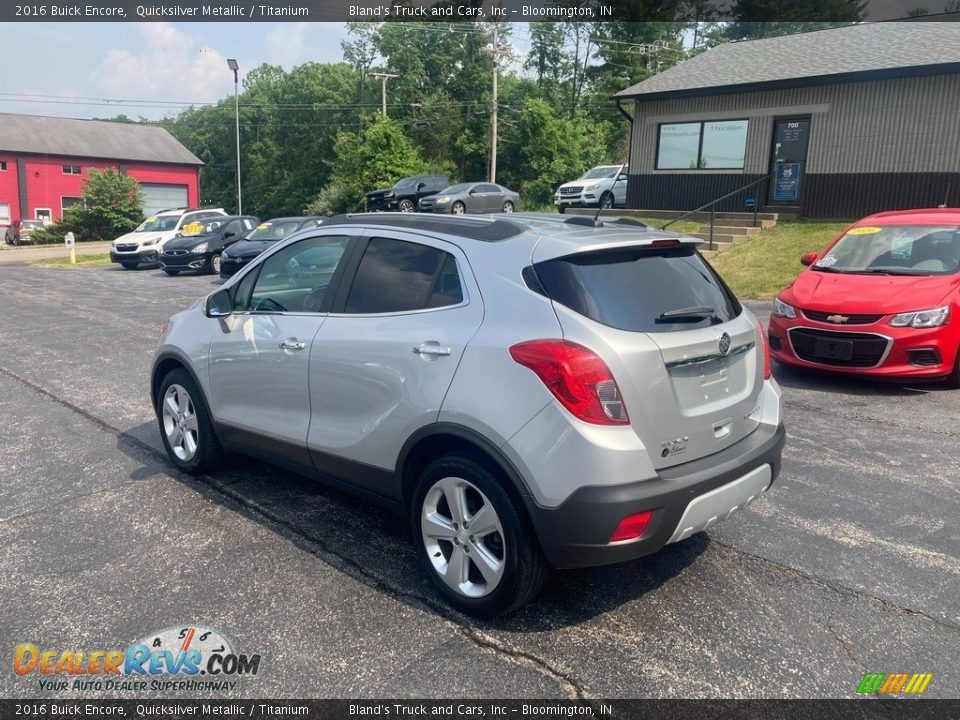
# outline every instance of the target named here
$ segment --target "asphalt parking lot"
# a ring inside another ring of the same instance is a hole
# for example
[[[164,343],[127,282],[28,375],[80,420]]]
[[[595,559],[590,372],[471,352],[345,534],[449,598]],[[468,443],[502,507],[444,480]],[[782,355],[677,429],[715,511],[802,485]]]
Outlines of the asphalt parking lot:
[[[241,679],[234,695],[249,697],[851,697],[865,672],[933,672],[926,696],[960,697],[960,391],[819,377],[779,369],[789,435],[781,478],[768,496],[716,529],[631,564],[556,574],[537,604],[496,623],[478,623],[453,613],[436,598],[415,561],[404,521],[305,479],[237,457],[215,476],[195,479],[179,474],[165,459],[148,395],[149,363],[161,320],[217,286],[212,277],[168,277],[158,270],[60,269],[0,264],[0,479],[0,629],[8,668],[12,646],[27,641],[47,648],[122,648],[157,629],[197,623],[222,630],[245,652],[263,656],[258,676]],[[0,697],[43,697],[35,676],[17,677],[8,669],[0,673]],[[57,696],[99,697],[125,694],[70,691]],[[752,306],[766,321],[767,306]]]

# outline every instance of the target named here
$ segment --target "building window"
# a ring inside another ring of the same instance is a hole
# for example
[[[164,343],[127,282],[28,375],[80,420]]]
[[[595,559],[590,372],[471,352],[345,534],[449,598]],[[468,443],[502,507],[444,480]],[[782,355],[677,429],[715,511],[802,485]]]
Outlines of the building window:
[[[82,171],[81,166],[69,165],[62,166],[63,174],[72,175],[80,175]]]
[[[10,205],[7,203],[0,203],[0,224],[5,226],[10,224]]]
[[[0,161],[0,172],[8,170],[7,169],[7,161]]]
[[[698,169],[742,169],[744,165],[748,125],[748,121],[744,119],[685,123],[660,124],[659,129],[656,168],[677,170]]]
[[[83,198],[81,197],[62,196],[61,201],[61,207],[62,213],[60,214],[65,214],[66,210],[71,206],[83,203]]]

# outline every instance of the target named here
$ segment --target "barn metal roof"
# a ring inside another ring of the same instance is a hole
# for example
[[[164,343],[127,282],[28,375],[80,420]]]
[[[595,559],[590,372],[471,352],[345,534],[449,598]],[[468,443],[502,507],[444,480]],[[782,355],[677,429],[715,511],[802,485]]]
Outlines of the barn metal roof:
[[[647,98],[689,95],[706,95],[776,86],[828,83],[883,74],[900,75],[920,74],[924,71],[960,72],[960,22],[884,22],[852,25],[790,35],[747,41],[723,43],[616,94],[616,98]]]
[[[189,151],[166,130],[162,127],[133,123],[0,113],[0,151],[33,154],[193,165],[203,165],[202,161]]]

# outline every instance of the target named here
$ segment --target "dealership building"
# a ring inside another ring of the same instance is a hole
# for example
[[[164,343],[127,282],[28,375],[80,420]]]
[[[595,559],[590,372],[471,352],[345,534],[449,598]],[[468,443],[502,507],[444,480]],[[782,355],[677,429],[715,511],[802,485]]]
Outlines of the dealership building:
[[[852,218],[883,210],[960,204],[960,22],[891,22],[847,26],[780,37],[721,44],[617,94],[615,99],[632,118],[627,206],[634,209],[692,210],[757,181],[715,207],[719,210],[744,210],[756,201],[761,209],[815,218]]]
[[[0,227],[16,219],[56,220],[72,204],[79,202],[83,184],[91,169],[113,169],[136,179],[142,189],[145,214],[172,207],[196,206],[199,202],[199,170],[202,162],[162,128],[140,124],[0,113]]]

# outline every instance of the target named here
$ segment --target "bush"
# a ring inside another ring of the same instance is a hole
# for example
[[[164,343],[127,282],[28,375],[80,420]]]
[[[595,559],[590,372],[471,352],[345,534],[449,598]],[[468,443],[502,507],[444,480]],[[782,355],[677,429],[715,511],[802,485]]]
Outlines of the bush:
[[[73,232],[78,242],[102,240],[112,240],[135,229],[142,221],[142,194],[136,180],[112,170],[99,171],[92,168],[81,192],[83,202],[72,206],[66,210],[63,217],[46,227],[33,231],[31,235],[33,242],[40,244],[62,243],[67,232]]]

